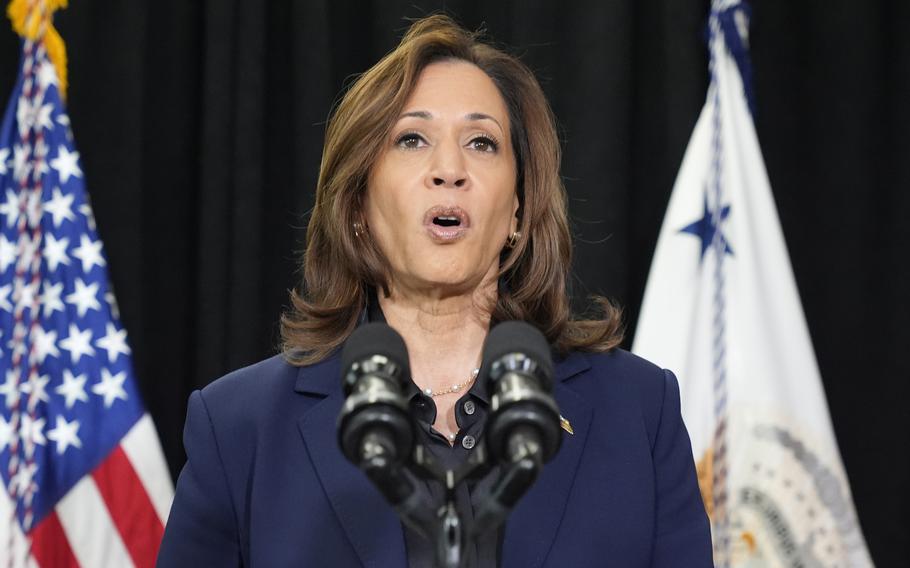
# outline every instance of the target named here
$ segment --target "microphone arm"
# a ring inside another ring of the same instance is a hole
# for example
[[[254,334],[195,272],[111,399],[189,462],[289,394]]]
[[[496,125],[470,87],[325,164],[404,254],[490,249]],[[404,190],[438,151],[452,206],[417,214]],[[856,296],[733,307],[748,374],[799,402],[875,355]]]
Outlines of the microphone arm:
[[[398,466],[394,454],[394,446],[388,443],[388,438],[385,434],[374,431],[364,436],[362,447],[362,459],[359,466],[395,510],[404,523],[426,539],[432,539],[434,532],[432,528],[439,522],[433,512],[433,504],[424,493],[417,491],[413,480],[402,467]]]
[[[476,515],[470,534],[474,538],[497,528],[504,523],[517,502],[534,483],[543,464],[537,433],[532,431],[528,426],[519,431],[515,431],[510,442],[510,453],[514,458],[503,465],[501,473]]]

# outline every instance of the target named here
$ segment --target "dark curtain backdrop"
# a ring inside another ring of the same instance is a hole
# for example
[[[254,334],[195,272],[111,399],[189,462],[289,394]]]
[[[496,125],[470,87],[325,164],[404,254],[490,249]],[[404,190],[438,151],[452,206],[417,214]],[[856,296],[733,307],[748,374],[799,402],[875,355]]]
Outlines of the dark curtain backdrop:
[[[56,18],[71,57],[69,110],[123,318],[130,333],[141,390],[158,427],[173,473],[183,465],[181,435],[187,395],[226,372],[275,353],[278,337],[276,321],[297,278],[296,268],[316,179],[326,116],[341,89],[395,45],[409,18],[443,8],[472,29],[483,24],[496,41],[511,47],[535,70],[559,118],[565,153],[564,170],[576,240],[575,296],[601,292],[624,304],[631,337],[658,230],[679,163],[705,94],[707,79],[704,34],[708,0],[628,0],[479,2],[280,0],[134,1],[76,0]],[[842,451],[866,538],[879,566],[910,566],[910,329],[910,270],[910,2],[765,0],[755,3],[751,37],[759,134]],[[7,31],[0,45],[0,76],[4,94],[11,91],[17,65],[18,41]]]

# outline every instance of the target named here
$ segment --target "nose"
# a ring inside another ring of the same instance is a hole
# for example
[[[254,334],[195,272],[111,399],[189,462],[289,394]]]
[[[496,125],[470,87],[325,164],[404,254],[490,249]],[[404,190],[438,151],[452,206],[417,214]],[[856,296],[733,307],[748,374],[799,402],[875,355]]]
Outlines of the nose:
[[[426,179],[428,187],[433,188],[443,187],[458,188],[465,188],[468,182],[468,176],[460,146],[457,142],[441,143],[435,147],[433,153],[433,160]]]

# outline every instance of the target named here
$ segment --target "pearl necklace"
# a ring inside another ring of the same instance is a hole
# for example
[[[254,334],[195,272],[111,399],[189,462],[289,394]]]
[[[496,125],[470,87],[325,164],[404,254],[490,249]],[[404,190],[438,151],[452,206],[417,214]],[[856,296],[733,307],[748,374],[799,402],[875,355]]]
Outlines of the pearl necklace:
[[[425,388],[423,391],[424,394],[431,397],[435,397],[458,392],[465,388],[475,380],[479,373],[479,368],[472,369],[472,371],[468,379],[460,383],[454,384],[442,390],[436,391],[430,388]]]

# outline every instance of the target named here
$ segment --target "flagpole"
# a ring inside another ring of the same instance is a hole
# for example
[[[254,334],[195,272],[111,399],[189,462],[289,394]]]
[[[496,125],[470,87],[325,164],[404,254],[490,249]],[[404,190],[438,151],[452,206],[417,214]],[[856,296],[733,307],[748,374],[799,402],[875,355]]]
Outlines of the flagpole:
[[[721,180],[722,174],[722,149],[720,101],[717,76],[718,51],[721,47],[718,14],[722,0],[713,0],[709,22],[710,37],[709,62],[710,89],[713,101],[711,148],[712,152],[710,180],[714,202],[711,211],[712,226],[717,228],[714,232],[711,244],[714,262],[713,279],[714,288],[713,303],[713,359],[714,420],[712,482],[715,534],[714,545],[716,565],[720,568],[729,568],[729,530],[727,508],[727,414],[726,347],[725,324],[726,319],[724,265],[725,243],[722,237],[722,215],[723,193]]]
[[[41,179],[47,147],[43,135],[43,128],[33,115],[27,128],[19,127],[20,148],[28,148],[27,164],[31,167],[23,165],[17,173],[19,188],[18,204],[20,208],[17,226],[18,239],[15,275],[12,298],[14,302],[14,329],[11,367],[13,388],[26,393],[28,397],[17,396],[18,400],[11,410],[11,431],[8,494],[15,505],[11,510],[8,546],[10,567],[14,560],[14,524],[21,515],[25,536],[24,560],[31,556],[31,540],[27,535],[33,519],[32,505],[36,486],[32,478],[35,467],[35,443],[33,432],[39,419],[36,414],[39,393],[38,383],[41,379],[33,340],[40,320],[33,315],[26,324],[26,311],[35,315],[40,309],[40,298],[37,292],[40,285],[40,243],[42,239],[40,203],[43,187]],[[24,38],[23,89],[19,105],[28,112],[37,113],[44,96],[44,86],[36,78],[36,61],[41,59],[48,15],[44,2],[38,2],[28,16],[27,27],[37,26],[35,36]],[[24,362],[28,368],[26,381],[21,385]]]

